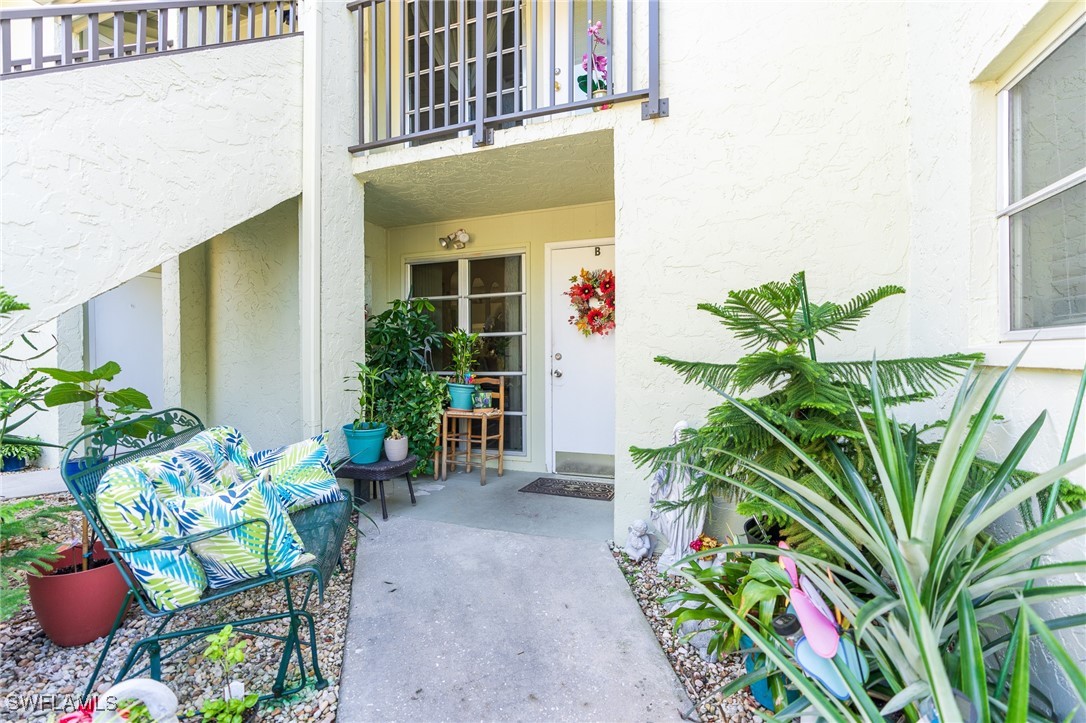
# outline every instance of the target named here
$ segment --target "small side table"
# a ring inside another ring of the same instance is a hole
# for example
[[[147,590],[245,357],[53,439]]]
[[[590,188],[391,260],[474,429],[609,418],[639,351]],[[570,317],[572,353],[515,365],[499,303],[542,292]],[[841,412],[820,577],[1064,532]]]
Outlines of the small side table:
[[[383,457],[377,462],[369,464],[360,464],[348,463],[339,468],[336,473],[337,478],[350,479],[354,481],[354,499],[356,504],[362,502],[362,482],[376,483],[379,488],[383,520],[388,519],[384,482],[400,476],[406,477],[412,506],[416,504],[416,500],[411,479],[411,471],[417,466],[418,460],[417,455],[409,454],[404,460],[393,462]],[[371,494],[367,499],[373,498]]]

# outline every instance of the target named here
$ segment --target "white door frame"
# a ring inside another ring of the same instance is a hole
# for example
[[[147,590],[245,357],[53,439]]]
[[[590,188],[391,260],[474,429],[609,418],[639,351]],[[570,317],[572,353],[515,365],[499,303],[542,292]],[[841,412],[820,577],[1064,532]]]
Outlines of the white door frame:
[[[552,340],[552,305],[551,300],[553,272],[552,267],[552,251],[560,249],[583,248],[607,245],[616,245],[616,266],[617,264],[617,248],[614,237],[550,242],[544,243],[544,289],[543,293],[544,317],[544,352],[545,398],[544,402],[545,412],[544,424],[545,430],[545,459],[547,472],[553,474],[556,468],[553,445],[552,424],[552,382],[553,360],[551,348]]]

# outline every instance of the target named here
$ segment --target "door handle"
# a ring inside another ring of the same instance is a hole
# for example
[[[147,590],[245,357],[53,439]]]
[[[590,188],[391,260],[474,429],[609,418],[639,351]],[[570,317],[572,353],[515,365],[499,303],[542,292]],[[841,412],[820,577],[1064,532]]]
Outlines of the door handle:
[[[554,369],[552,373],[555,378],[561,378],[563,375],[562,371],[558,369]]]

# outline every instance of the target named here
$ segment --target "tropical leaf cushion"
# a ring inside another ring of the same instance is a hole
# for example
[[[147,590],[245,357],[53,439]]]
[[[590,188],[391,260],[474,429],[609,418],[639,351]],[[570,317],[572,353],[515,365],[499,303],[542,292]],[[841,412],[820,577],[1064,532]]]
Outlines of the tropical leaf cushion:
[[[267,520],[268,526],[255,522],[192,544],[192,548],[203,567],[212,588],[218,588],[268,573],[265,555],[265,532],[267,528],[268,558],[272,571],[281,572],[312,561],[314,556],[305,552],[297,533],[272,486],[265,479],[255,478],[211,495],[171,499],[167,503],[175,514],[184,534],[197,534],[248,520]]]
[[[162,501],[151,478],[134,462],[110,469],[99,483],[96,495],[98,512],[118,547],[135,547],[168,542],[183,535],[177,517]],[[160,610],[170,610],[199,601],[208,583],[203,568],[192,553],[183,545],[159,549],[121,554],[152,603]]]
[[[340,489],[330,463],[328,450],[322,433],[310,439],[282,447],[258,452],[251,458],[255,467],[269,478],[280,498],[289,512],[295,512],[308,507],[340,499]]]
[[[156,455],[139,458],[132,463],[148,476],[162,500],[191,496],[211,494],[219,490],[215,461],[206,452],[186,446],[179,447]]]
[[[214,475],[220,491],[241,482],[246,482],[258,476],[258,472],[251,460],[253,453],[252,447],[239,430],[233,427],[220,426],[207,429],[194,436],[184,446],[207,454],[214,462]]]

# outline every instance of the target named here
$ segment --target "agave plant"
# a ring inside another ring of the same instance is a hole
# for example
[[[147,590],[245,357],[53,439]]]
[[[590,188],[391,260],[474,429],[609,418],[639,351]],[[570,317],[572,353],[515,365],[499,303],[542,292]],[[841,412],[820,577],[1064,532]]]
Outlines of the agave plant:
[[[1084,455],[1066,462],[1067,444],[1060,465],[1014,487],[1010,478],[1043,427],[1044,413],[1019,438],[985,485],[968,493],[967,481],[1015,363],[994,380],[983,377],[966,379],[957,395],[938,454],[928,462],[919,461],[916,427],[903,427],[889,412],[876,363],[870,374],[872,432],[864,424],[865,443],[876,470],[881,500],[877,500],[851,458],[834,444],[835,465],[826,465],[805,452],[775,425],[727,394],[726,400],[793,452],[831,494],[821,494],[804,483],[741,457],[735,463],[788,496],[769,494],[737,477],[722,477],[802,523],[843,563],[834,565],[798,552],[757,545],[725,546],[720,551],[789,555],[838,611],[872,664],[873,678],[865,686],[838,665],[851,694],[850,702],[839,701],[797,667],[787,646],[770,631],[738,613],[695,574],[683,572],[704,601],[740,629],[764,652],[771,669],[783,673],[807,700],[780,712],[789,718],[802,706],[811,705],[830,721],[878,721],[895,712],[911,722],[933,712],[942,721],[962,720],[958,700],[968,700],[979,721],[1058,720],[1051,704],[1029,683],[1031,638],[1036,638],[1067,679],[1081,706],[1086,706],[1086,678],[1053,631],[1083,626],[1084,615],[1045,619],[1034,605],[1084,596],[1086,585],[1053,583],[1052,579],[1086,572],[1086,560],[1050,561],[1038,559],[1062,543],[1081,537],[1086,509],[1058,515],[1055,494],[1064,476],[1086,466]],[[1049,491],[1039,524],[1002,541],[988,532],[995,521]],[[1073,433],[1086,384],[1085,373],[1070,426]],[[1007,615],[1021,614],[1013,633],[1006,634]]]

